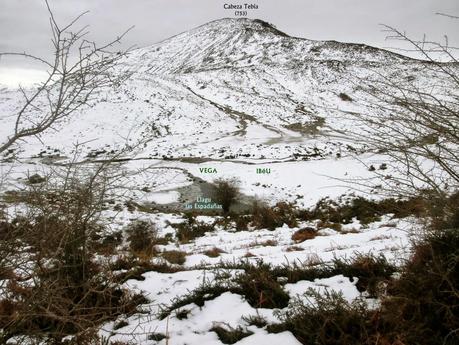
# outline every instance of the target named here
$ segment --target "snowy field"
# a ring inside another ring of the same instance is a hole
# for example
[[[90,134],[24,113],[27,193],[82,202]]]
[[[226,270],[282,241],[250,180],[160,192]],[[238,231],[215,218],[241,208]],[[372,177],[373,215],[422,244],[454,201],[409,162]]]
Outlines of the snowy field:
[[[386,216],[380,221],[362,227],[358,221],[344,226],[340,233],[331,229],[322,229],[316,238],[298,244],[291,240],[292,234],[301,227],[315,224],[302,224],[297,228],[282,227],[274,230],[242,231],[236,232],[219,229],[187,244],[172,244],[158,247],[160,251],[177,250],[186,252],[185,271],[174,273],[150,272],[143,274],[144,281],[130,280],[125,285],[142,293],[149,298],[151,304],[141,306],[148,311],[147,315],[138,314],[124,320],[129,324],[121,329],[112,329],[117,322],[106,324],[100,333],[106,336],[111,335],[113,340],[133,340],[141,344],[155,344],[146,336],[153,334],[167,334],[169,338],[158,342],[158,344],[221,344],[217,334],[209,330],[218,325],[231,329],[240,327],[254,333],[237,344],[300,344],[289,332],[277,334],[268,334],[265,329],[249,326],[243,317],[260,315],[271,323],[279,321],[276,316],[280,309],[253,308],[242,296],[227,292],[214,299],[205,302],[202,307],[192,304],[183,306],[180,310],[188,310],[187,319],[179,319],[174,313],[168,318],[161,320],[157,316],[161,309],[176,299],[182,297],[205,283],[214,283],[216,274],[222,275],[222,269],[214,268],[224,263],[235,263],[241,260],[256,263],[257,259],[275,266],[296,264],[312,266],[320,262],[326,263],[337,258],[351,258],[358,253],[384,254],[391,262],[399,264],[408,257],[413,226],[413,222],[408,220],[402,221]],[[370,306],[377,302],[356,289],[357,280],[338,275],[333,277],[311,281],[305,280],[283,286],[293,302],[297,298],[307,301],[303,294],[310,288],[322,293],[327,290],[341,293],[350,302],[356,299],[364,299]],[[167,224],[179,222],[181,217],[159,214],[149,217],[157,224]],[[204,253],[215,248],[221,250],[220,256],[216,258],[209,257]],[[171,226],[159,226],[163,235],[176,231]],[[202,221],[212,221],[212,217],[200,217]],[[230,275],[236,273],[232,270],[228,270]]]
[[[242,345],[299,345],[299,341],[289,332],[268,333],[266,327],[251,326],[244,317],[261,316],[271,323],[279,322],[279,313],[287,310],[297,298],[309,303],[304,294],[308,290],[340,292],[347,301],[363,300],[373,307],[379,302],[357,289],[358,279],[338,274],[327,278],[284,283],[282,288],[290,297],[289,307],[269,309],[253,307],[244,296],[233,292],[225,292],[199,306],[193,303],[182,306],[187,312],[187,318],[178,317],[180,310],[174,310],[168,317],[160,318],[159,313],[167,306],[205,284],[225,281],[237,276],[241,270],[224,268],[232,264],[261,262],[277,267],[293,265],[312,267],[329,264],[338,259],[346,260],[361,254],[384,255],[392,264],[401,265],[410,253],[411,240],[417,235],[416,219],[399,219],[388,213],[379,220],[364,224],[355,219],[337,229],[330,224],[319,226],[319,220],[301,221],[294,228],[284,224],[272,230],[249,228],[236,232],[236,224],[220,225],[221,215],[200,214],[195,219],[203,224],[216,224],[213,230],[188,241],[178,241],[177,225],[187,222],[186,206],[202,198],[210,198],[209,190],[217,179],[235,180],[243,200],[250,206],[255,200],[272,207],[280,202],[291,203],[298,211],[313,207],[321,199],[337,200],[342,196],[377,200],[384,197],[378,188],[367,187],[378,176],[391,180],[398,171],[384,155],[367,153],[365,143],[352,141],[336,131],[357,130],[349,115],[368,113],[370,99],[360,86],[360,81],[375,78],[404,81],[409,76],[422,88],[430,84],[433,72],[422,68],[422,62],[368,46],[293,38],[260,21],[226,19],[210,23],[151,46],[131,51],[113,73],[120,75],[126,71],[133,74],[124,85],[100,90],[87,107],[58,123],[40,137],[34,137],[5,152],[0,165],[0,194],[11,195],[25,189],[33,176],[45,177],[65,174],[66,169],[76,169],[81,176],[88,176],[99,166],[115,158],[108,173],[111,200],[103,205],[102,219],[111,232],[124,231],[129,224],[138,220],[152,221],[158,237],[171,239],[166,244],[156,244],[157,256],[148,259],[157,264],[165,264],[163,253],[177,251],[184,255],[183,263],[170,265],[176,273],[145,272],[139,279],[128,279],[123,286],[144,294],[150,301],[140,307],[145,311],[102,325],[99,334],[112,340],[131,341],[135,344],[186,345],[223,344],[212,328],[241,329],[251,334],[236,343]],[[0,86],[0,110],[7,115],[0,118],[0,138],[8,138],[15,126],[14,115],[23,100],[19,91]],[[18,126],[26,126],[46,113],[46,100],[38,97],[36,111],[25,114]],[[313,238],[300,242],[291,239],[295,233],[308,227],[318,231]],[[17,216],[24,210],[20,205],[7,205],[4,212]],[[168,338],[151,338],[156,333]]]
[[[307,227],[316,228],[318,222],[302,222],[292,229],[285,225],[271,231],[266,229],[246,231],[236,231],[234,227],[224,228],[217,225],[213,231],[184,244],[174,241],[156,248],[159,252],[178,251],[185,253],[185,261],[176,273],[147,272],[143,274],[144,280],[127,280],[126,287],[143,293],[151,303],[140,306],[147,314],[136,314],[126,319],[122,318],[104,325],[101,329],[100,334],[113,340],[133,341],[137,344],[222,344],[215,332],[209,331],[214,327],[218,326],[231,330],[239,327],[252,334],[239,341],[238,344],[271,344],[293,345],[300,344],[291,333],[269,334],[266,329],[248,325],[243,317],[260,315],[272,324],[278,321],[277,313],[288,308],[276,309],[254,308],[240,295],[228,292],[205,302],[202,307],[192,304],[181,307],[189,312],[186,319],[177,319],[175,312],[161,321],[157,316],[163,307],[207,282],[213,283],[222,270],[217,268],[224,263],[251,262],[256,265],[257,260],[277,266],[296,264],[302,266],[328,263],[337,258],[349,259],[358,254],[384,254],[389,261],[400,265],[409,254],[415,221],[408,219],[402,220],[386,215],[379,221],[364,226],[357,220],[345,225],[338,231],[328,228],[320,229],[315,238],[299,243],[292,240],[292,235],[300,229]],[[195,177],[210,183],[218,178],[238,178],[242,194],[263,200],[272,205],[279,201],[291,201],[301,208],[313,206],[319,199],[326,197],[335,199],[344,194],[363,195],[374,198],[379,197],[366,191],[354,191],[344,179],[360,179],[372,176],[366,167],[370,165],[379,166],[386,161],[383,156],[360,156],[360,161],[347,157],[295,162],[229,162],[211,161],[203,163],[192,163],[162,160],[135,160],[119,165],[119,169],[124,172],[116,183],[117,193],[124,200],[132,200],[138,203],[181,204],[183,188],[192,185]],[[174,238],[176,230],[172,225],[186,221],[180,210],[166,213],[133,211],[123,208],[117,211],[110,209],[104,211],[103,216],[112,231],[122,230],[134,220],[147,220],[154,223],[160,236]],[[311,288],[320,292],[333,291],[342,293],[346,300],[365,299],[370,306],[377,302],[357,290],[356,285],[359,280],[337,275],[326,279],[304,280],[285,285],[284,289],[293,301],[297,298],[305,300],[303,293]],[[28,164],[3,164],[2,168],[9,172],[9,179],[2,184],[3,191],[23,188],[29,175],[37,174],[44,176],[55,167],[43,164],[33,158]],[[198,216],[197,221],[210,224],[220,217]],[[268,167],[272,170],[268,176],[256,174],[256,167]],[[168,339],[152,340],[151,334],[167,335]],[[217,173],[207,174],[201,173],[204,167],[216,169]],[[205,253],[217,249],[220,254],[216,257],[211,257]],[[126,327],[114,327],[121,321],[126,322]],[[160,257],[155,259],[159,264],[165,260]],[[237,271],[227,270],[231,276]],[[94,164],[87,163],[88,169]]]

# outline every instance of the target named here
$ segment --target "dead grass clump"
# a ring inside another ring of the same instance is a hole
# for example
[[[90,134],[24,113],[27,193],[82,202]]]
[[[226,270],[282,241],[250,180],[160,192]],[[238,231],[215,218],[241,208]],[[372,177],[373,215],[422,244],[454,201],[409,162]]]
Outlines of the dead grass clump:
[[[167,336],[161,333],[150,333],[147,338],[149,340],[155,341],[158,342],[162,340],[167,338]]]
[[[209,330],[217,333],[218,337],[223,344],[234,344],[244,338],[249,336],[254,333],[248,330],[244,330],[241,326],[234,328],[228,325],[224,327],[220,325],[216,325]]]
[[[165,251],[161,253],[161,256],[170,263],[172,264],[183,265],[186,261],[186,259],[187,253],[182,251],[172,250],[170,251]]]
[[[181,223],[171,225],[176,229],[176,236],[180,243],[188,243],[196,238],[204,236],[206,233],[214,231],[215,227],[215,224],[209,224],[202,222],[196,221],[195,217],[191,214],[187,216],[186,221]]]
[[[317,224],[317,229],[331,229],[336,231],[341,232],[342,228],[342,225],[339,223],[337,223],[320,220],[319,221]]]
[[[282,202],[278,202],[274,207],[274,211],[282,223],[282,225],[285,224],[289,226],[290,228],[298,226],[297,221],[296,207],[292,203]]]
[[[339,98],[344,101],[350,102],[354,101],[353,100],[350,96],[345,93],[341,92],[340,94],[339,92]]]
[[[287,306],[290,298],[276,279],[277,278],[272,272],[269,265],[265,265],[260,261],[255,265],[250,265],[246,266],[245,272],[237,275],[234,282],[237,284],[236,292],[245,296],[248,303],[255,308],[283,308]]]
[[[352,303],[348,303],[341,295],[335,292],[326,291],[323,293],[319,293],[311,289],[304,294],[313,302],[311,303],[302,301],[301,299],[294,300],[288,311],[278,313],[281,323],[266,326],[269,333],[278,333],[290,330],[297,340],[303,344],[372,344],[375,342],[368,342],[368,334],[372,332],[372,327],[371,321],[374,313],[368,310],[365,303],[358,300]]]
[[[121,320],[117,322],[116,322],[113,327],[113,330],[117,330],[127,326],[129,325],[129,322],[125,320]]]
[[[266,318],[262,316],[257,314],[258,315],[243,316],[242,319],[250,326],[255,326],[259,328],[264,328],[268,323],[268,322]]]
[[[135,254],[144,254],[150,256],[154,254],[155,250],[154,248],[157,231],[153,223],[143,220],[136,220],[128,225],[126,229],[127,239],[129,242],[129,247],[131,251]]]
[[[315,238],[317,234],[317,231],[313,228],[307,227],[302,229],[298,230],[294,233],[293,234],[291,238],[295,243],[299,243]]]
[[[226,252],[219,248],[215,247],[214,248],[207,250],[203,253],[205,255],[209,257],[216,258],[214,257],[219,257],[221,254],[226,253]]]
[[[47,179],[43,177],[38,174],[34,174],[30,176],[29,176],[27,180],[28,183],[31,184],[40,184],[45,182],[46,180]]]
[[[366,291],[371,297],[377,297],[379,289],[378,288],[381,283],[390,281],[392,274],[396,272],[396,267],[388,262],[386,258],[383,255],[377,256],[370,254],[357,254],[356,256],[350,259],[335,259],[333,263],[334,265],[334,269],[341,274],[351,279],[358,278],[356,286],[360,292]]]
[[[257,244],[260,246],[269,247],[269,246],[274,247],[278,245],[278,241],[273,239],[270,239],[266,240]]]
[[[293,204],[282,202],[280,202],[273,207],[255,202],[253,206],[252,213],[252,225],[257,229],[266,229],[273,230],[286,224],[290,227],[297,227],[296,210]]]
[[[378,201],[369,200],[362,197],[358,197],[350,200],[340,201],[334,201],[327,198],[321,199],[312,209],[299,211],[298,213],[301,220],[312,221],[319,219],[325,224],[348,224],[352,222],[354,218],[358,219],[363,225],[380,220],[382,215],[389,214],[393,214],[397,218],[403,218],[412,215],[419,216],[426,214],[427,206],[425,198],[421,197],[416,197],[404,200],[398,200],[391,198]]]
[[[143,259],[133,255],[124,255],[119,257],[116,261],[110,264],[109,270],[114,272],[114,276],[117,282],[123,283],[130,279],[145,280],[144,273],[151,271],[162,273],[173,273],[183,270],[179,268],[171,266],[167,262],[159,263],[153,263],[148,259]],[[116,271],[122,271],[121,273],[117,273]]]
[[[236,230],[239,231],[246,231],[249,229],[249,225],[252,220],[252,217],[249,215],[237,215],[235,220]]]
[[[254,203],[252,212],[253,214],[251,225],[258,229],[262,229],[265,228],[270,230],[274,230],[278,227],[281,226],[277,216],[273,209],[267,205],[260,204],[258,203]]]
[[[286,248],[285,251],[288,252],[303,251],[304,251],[304,248],[297,246],[290,246]]]

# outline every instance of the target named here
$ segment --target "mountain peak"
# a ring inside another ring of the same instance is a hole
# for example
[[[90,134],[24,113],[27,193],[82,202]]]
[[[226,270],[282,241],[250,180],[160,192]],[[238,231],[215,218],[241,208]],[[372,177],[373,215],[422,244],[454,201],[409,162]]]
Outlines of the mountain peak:
[[[279,30],[272,24],[267,22],[260,19],[238,18],[223,18],[208,23],[201,26],[195,29],[210,28],[220,28],[246,30],[253,30],[259,32],[271,33],[285,37],[289,37],[287,34]]]
[[[127,62],[132,70],[137,71],[142,74],[146,72],[157,75],[164,74],[188,74],[194,72],[251,68],[261,70],[275,66],[282,66],[299,70],[308,69],[312,61],[336,63],[350,63],[398,61],[400,57],[395,54],[376,48],[364,45],[344,43],[332,41],[317,41],[301,38],[292,37],[277,29],[274,25],[259,19],[235,18],[223,18],[205,24],[172,37],[149,47],[143,48],[131,53]]]

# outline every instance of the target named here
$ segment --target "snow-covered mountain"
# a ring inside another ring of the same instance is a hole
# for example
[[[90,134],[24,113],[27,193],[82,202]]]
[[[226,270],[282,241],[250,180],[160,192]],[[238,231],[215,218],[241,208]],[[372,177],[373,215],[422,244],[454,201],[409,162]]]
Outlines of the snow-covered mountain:
[[[133,74],[123,85],[115,89],[107,89],[99,94],[98,102],[85,109],[55,131],[48,132],[42,140],[46,145],[34,141],[25,151],[33,155],[57,149],[66,154],[75,142],[88,142],[87,151],[109,151],[128,140],[134,142],[141,138],[151,138],[145,149],[145,154],[154,157],[201,157],[218,159],[243,157],[280,159],[317,156],[317,152],[334,155],[340,143],[331,140],[326,134],[328,124],[345,128],[347,123],[339,116],[348,112],[360,112],[366,109],[356,100],[365,97],[359,89],[359,81],[376,75],[401,79],[411,77],[427,80],[429,76],[420,74],[421,62],[387,51],[360,44],[351,44],[332,41],[316,41],[288,36],[264,21],[245,19],[222,19],[204,25],[148,47],[131,51],[119,67],[119,74],[128,71]],[[3,95],[3,109],[12,108],[16,97]],[[8,126],[4,125],[0,135],[6,135]]]
[[[372,215],[366,211],[375,204],[351,201],[358,196],[377,199],[385,197],[378,187],[371,188],[375,177],[397,178],[401,170],[382,153],[364,153],[356,159],[345,155],[358,144],[336,135],[330,128],[348,129],[352,124],[349,113],[365,113],[374,116],[365,88],[374,80],[389,80],[400,85],[407,82],[420,88],[446,89],[427,63],[365,45],[313,40],[291,37],[263,21],[244,19],[224,19],[209,23],[156,44],[130,52],[113,72],[118,75],[125,73],[131,77],[118,87],[100,90],[91,104],[37,138],[28,138],[17,147],[21,161],[0,158],[0,218],[7,241],[17,222],[46,224],[43,219],[53,219],[54,210],[76,224],[73,216],[61,211],[63,198],[77,190],[78,202],[91,196],[83,182],[89,177],[98,203],[85,218],[97,232],[97,252],[90,252],[101,273],[95,276],[118,277],[117,281],[128,279],[122,286],[143,301],[139,309],[128,308],[129,314],[118,315],[120,308],[97,331],[106,341],[145,344],[224,344],[217,329],[239,336],[238,344],[275,344],[298,345],[302,339],[293,330],[280,332],[301,303],[309,306],[316,298],[303,294],[313,290],[345,307],[335,295],[359,306],[368,301],[369,309],[379,313],[377,296],[392,297],[385,292],[387,283],[398,284],[393,268],[381,260],[385,257],[392,266],[407,263],[426,221],[412,217],[400,219],[393,214],[377,216],[391,201],[387,200]],[[50,282],[47,275],[33,275],[36,262],[58,262],[52,247],[37,245],[20,236],[13,242],[26,243],[11,258],[21,264],[17,270],[7,270],[2,282],[12,281],[15,288],[30,292],[44,277]],[[21,98],[19,91],[0,86],[0,143],[12,132]],[[240,192],[229,216],[214,215],[216,202],[212,185],[217,178],[234,182]],[[102,168],[91,159],[109,156],[120,147],[132,146],[142,140],[141,154]],[[27,212],[30,189],[35,206],[35,195],[42,193],[47,217],[34,218],[37,212]],[[372,264],[389,272],[367,285],[365,268],[358,272],[362,262]],[[73,158],[74,143],[81,143],[83,164],[56,166],[67,157]],[[144,251],[134,251],[133,240],[140,234],[145,240]],[[59,197],[59,180],[72,185],[63,197]],[[34,110],[46,109],[46,100],[37,99]],[[12,299],[14,309],[21,311],[22,299]],[[14,323],[7,336],[23,330]],[[405,205],[423,206],[417,199],[410,199]],[[298,211],[318,204],[312,212]],[[99,189],[106,191],[105,200],[101,200]],[[65,337],[71,342],[78,342],[78,337]],[[275,325],[273,334],[265,324]],[[25,343],[19,335],[14,341]],[[59,287],[68,286],[59,280]]]

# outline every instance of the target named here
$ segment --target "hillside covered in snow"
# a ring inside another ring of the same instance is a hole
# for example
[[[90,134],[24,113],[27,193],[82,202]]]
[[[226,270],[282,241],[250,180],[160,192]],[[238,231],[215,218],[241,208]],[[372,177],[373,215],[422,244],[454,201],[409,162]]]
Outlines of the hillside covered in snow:
[[[109,76],[124,82],[97,89],[90,102],[35,136],[26,136],[0,155],[0,340],[10,344],[198,345],[403,344],[455,344],[457,317],[457,282],[458,206],[457,177],[457,85],[437,76],[443,65],[414,59],[366,45],[294,38],[259,19],[220,19],[122,56]],[[29,91],[0,87],[0,139],[5,140],[16,128],[39,121],[54,100],[37,97],[24,115],[16,115]],[[417,119],[419,109],[431,104],[410,99],[412,93],[440,105],[445,119],[452,118],[447,138],[442,126],[429,119],[426,128],[389,126],[406,110]],[[375,140],[385,149],[370,148],[371,130],[384,127],[380,115],[389,120],[388,130]],[[402,158],[390,152],[388,143],[401,146]],[[400,94],[402,100],[393,106],[384,96]],[[434,185],[430,177],[440,171],[440,184]],[[379,99],[372,90],[375,84],[379,86]],[[361,115],[366,117],[365,127],[358,120]],[[417,342],[420,330],[426,342]],[[433,228],[440,232],[426,235]]]
[[[46,133],[42,140],[46,145],[36,141],[26,146],[25,156],[56,154],[67,156],[75,142],[88,142],[85,152],[95,154],[110,153],[127,140],[131,143],[146,141],[144,157],[194,157],[218,159],[308,159],[324,155],[331,155],[348,150],[346,145],[330,136],[330,129],[345,129],[352,125],[345,114],[369,112],[366,103],[368,96],[362,86],[362,81],[387,79],[402,83],[406,79],[416,79],[421,88],[433,85],[432,74],[424,63],[387,51],[360,44],[351,44],[332,41],[316,41],[288,36],[262,20],[236,19],[222,19],[201,26],[148,47],[133,50],[123,60],[115,73],[131,76],[117,88],[102,90],[90,107],[82,109],[75,117]],[[1,94],[2,113],[7,114],[15,109],[19,95],[10,90]],[[6,135],[12,126],[11,117],[6,116],[1,119],[1,136]]]

